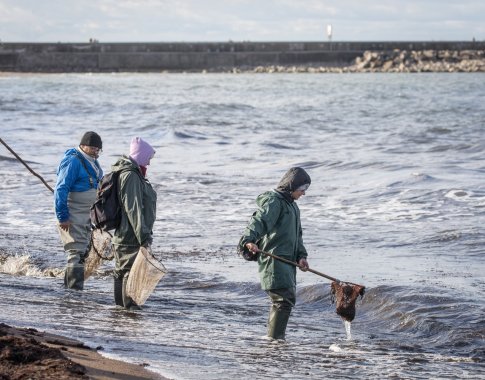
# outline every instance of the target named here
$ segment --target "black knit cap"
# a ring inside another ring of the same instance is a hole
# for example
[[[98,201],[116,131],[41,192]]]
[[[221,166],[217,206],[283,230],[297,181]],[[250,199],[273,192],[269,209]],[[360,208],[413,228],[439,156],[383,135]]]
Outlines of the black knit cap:
[[[102,142],[101,138],[97,133],[92,131],[87,131],[83,136],[81,140],[80,145],[83,145],[95,147],[102,149]]]

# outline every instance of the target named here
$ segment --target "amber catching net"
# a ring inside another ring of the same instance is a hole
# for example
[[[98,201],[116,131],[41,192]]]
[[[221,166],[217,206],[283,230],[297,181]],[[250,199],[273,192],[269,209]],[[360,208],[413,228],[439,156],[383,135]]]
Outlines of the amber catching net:
[[[141,247],[137,255],[129,274],[128,280],[126,286],[127,295],[132,298],[135,303],[140,306],[143,305],[167,271],[163,264],[155,258],[151,252],[144,247]]]
[[[103,231],[99,229],[95,229],[92,233],[90,243],[88,246],[87,252],[85,256],[85,263],[84,280],[88,279],[99,267],[102,264],[103,260],[112,260],[114,256],[112,252],[111,239],[112,235],[107,232]]]
[[[331,285],[332,303],[336,303],[336,313],[343,319],[349,322],[353,321],[355,317],[356,309],[355,305],[357,300],[359,296],[362,298],[365,292],[365,288],[364,286],[351,283],[339,282],[333,281]]]

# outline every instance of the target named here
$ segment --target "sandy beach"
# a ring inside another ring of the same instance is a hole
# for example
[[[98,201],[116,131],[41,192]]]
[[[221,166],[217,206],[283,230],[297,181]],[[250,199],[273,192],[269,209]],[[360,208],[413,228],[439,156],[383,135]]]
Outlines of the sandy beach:
[[[0,323],[0,379],[37,379],[54,378],[59,380],[68,379],[87,379],[102,380],[115,379],[126,380],[130,379],[137,380],[146,380],[163,379],[165,378],[148,370],[143,363],[134,364],[106,358],[101,355],[97,350],[87,346],[79,341],[29,328],[17,328]]]

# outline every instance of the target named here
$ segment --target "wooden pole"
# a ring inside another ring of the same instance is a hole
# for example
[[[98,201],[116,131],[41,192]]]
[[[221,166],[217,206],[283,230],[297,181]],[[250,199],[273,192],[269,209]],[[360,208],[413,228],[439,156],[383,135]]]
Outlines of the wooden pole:
[[[14,155],[16,159],[20,161],[33,175],[39,178],[46,187],[52,192],[54,192],[54,191],[50,185],[44,180],[42,176],[41,176],[29,167],[29,165],[17,155],[15,151],[9,147],[7,143],[3,141],[4,140],[0,138],[0,142]]]
[[[299,264],[295,262],[286,259],[272,254],[264,251],[259,251],[263,254],[267,256],[271,257],[275,259],[292,265],[301,268]],[[333,277],[327,275],[314,269],[308,268],[307,271],[308,271],[323,277],[336,282],[340,282],[339,280]]]

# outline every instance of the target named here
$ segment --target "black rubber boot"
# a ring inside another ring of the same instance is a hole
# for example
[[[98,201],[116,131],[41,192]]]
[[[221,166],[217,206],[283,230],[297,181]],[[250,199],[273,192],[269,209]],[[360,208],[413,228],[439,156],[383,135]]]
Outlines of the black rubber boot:
[[[77,290],[83,290],[84,280],[84,266],[77,266],[75,267],[66,267],[65,271],[64,280],[64,284],[66,288]]]
[[[132,298],[127,295],[126,288],[127,280],[128,282],[129,273],[126,273],[123,278],[122,288],[123,290],[123,305],[126,309],[131,310],[140,310],[141,308],[134,302]]]
[[[286,307],[286,305],[282,304],[272,305],[270,311],[268,322],[268,337],[273,339],[277,339],[284,340],[285,336],[286,329],[291,312],[291,308]]]
[[[115,304],[119,306],[124,307],[123,298],[123,282],[122,278],[114,277],[114,296]]]

